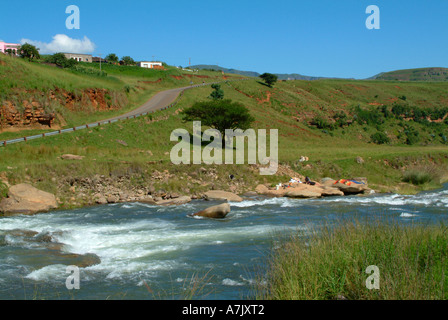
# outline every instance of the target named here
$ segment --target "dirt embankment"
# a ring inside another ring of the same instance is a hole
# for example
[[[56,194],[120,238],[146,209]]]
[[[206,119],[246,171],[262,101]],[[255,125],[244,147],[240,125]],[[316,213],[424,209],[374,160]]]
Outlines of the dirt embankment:
[[[9,99],[0,102],[0,131],[9,131],[17,129],[30,128],[53,128],[55,124],[55,119],[59,122],[64,122],[58,110],[60,106],[72,111],[93,112],[98,111],[105,111],[118,109],[122,107],[128,102],[125,94],[104,89],[91,88],[82,90],[78,92],[72,92],[59,88],[43,93],[28,91],[21,92]],[[22,99],[17,97],[23,97]]]

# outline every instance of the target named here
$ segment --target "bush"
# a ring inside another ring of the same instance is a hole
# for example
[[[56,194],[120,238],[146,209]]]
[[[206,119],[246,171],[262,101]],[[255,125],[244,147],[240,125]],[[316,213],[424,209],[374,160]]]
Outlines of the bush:
[[[319,129],[327,129],[332,130],[334,129],[334,125],[328,122],[327,120],[320,116],[316,116],[312,121],[311,124],[315,126]]]
[[[418,142],[419,140],[419,133],[415,128],[407,126],[407,127],[404,132],[406,136],[406,144],[411,145],[412,145]]]
[[[416,185],[421,185],[432,182],[439,183],[443,174],[441,170],[438,166],[434,165],[422,165],[416,166],[411,168],[404,173],[403,177],[403,181],[409,183]]]
[[[390,143],[390,139],[385,133],[381,132],[377,131],[379,132],[377,132],[371,136],[371,141],[376,144],[386,144]]]
[[[380,125],[384,123],[385,121],[384,116],[380,109],[367,110],[363,109],[359,106],[358,105],[355,109],[355,117],[358,123],[361,125],[365,124],[370,125]]]
[[[408,171],[404,174],[403,178],[403,182],[411,183],[415,185],[422,185],[431,182],[433,179],[429,173],[420,171]]]

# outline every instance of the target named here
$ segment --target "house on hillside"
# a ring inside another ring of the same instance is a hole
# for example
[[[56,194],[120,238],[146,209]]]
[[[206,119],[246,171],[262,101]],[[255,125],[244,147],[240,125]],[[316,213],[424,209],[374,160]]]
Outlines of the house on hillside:
[[[18,54],[21,46],[20,44],[7,43],[0,41],[0,53],[6,53],[10,52],[16,55]],[[12,51],[9,51],[10,50]]]
[[[162,62],[152,62],[145,61],[141,62],[137,62],[139,63],[137,64],[139,67],[151,69],[159,69],[163,70],[164,69],[163,64]]]
[[[92,55],[84,54],[68,53],[64,53],[65,57],[68,59],[73,59],[79,62],[83,62],[92,63],[93,60]]]

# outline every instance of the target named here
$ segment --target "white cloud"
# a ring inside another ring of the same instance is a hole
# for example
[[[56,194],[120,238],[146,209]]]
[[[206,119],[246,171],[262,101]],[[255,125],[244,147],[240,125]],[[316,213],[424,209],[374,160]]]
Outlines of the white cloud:
[[[70,38],[70,37],[64,34],[58,34],[54,36],[52,42],[48,43],[26,39],[21,39],[21,44],[28,43],[40,48],[40,54],[51,54],[60,52],[71,53],[77,53],[81,54],[92,53],[95,49],[95,44],[89,39],[85,35],[82,40]]]

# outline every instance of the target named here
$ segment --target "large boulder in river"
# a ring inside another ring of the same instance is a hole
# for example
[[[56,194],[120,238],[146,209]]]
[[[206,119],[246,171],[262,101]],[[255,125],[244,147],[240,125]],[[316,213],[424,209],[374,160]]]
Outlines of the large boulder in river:
[[[242,202],[243,200],[242,198],[235,194],[230,192],[227,192],[219,190],[212,190],[205,193],[205,197],[209,200],[226,200],[230,202]]]
[[[0,203],[0,211],[6,215],[23,214],[30,215],[42,212],[46,212],[52,209],[56,209],[58,207],[56,198],[53,194],[39,190],[28,184],[21,184],[10,187],[8,195],[8,198],[3,199]]]
[[[230,213],[231,209],[230,204],[226,203],[223,204],[211,207],[197,213],[193,214],[193,216],[198,216],[207,218],[218,219],[223,219]]]

